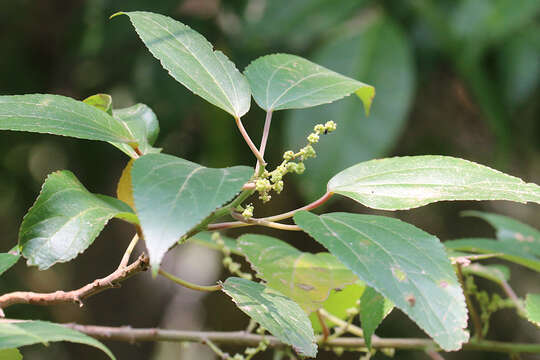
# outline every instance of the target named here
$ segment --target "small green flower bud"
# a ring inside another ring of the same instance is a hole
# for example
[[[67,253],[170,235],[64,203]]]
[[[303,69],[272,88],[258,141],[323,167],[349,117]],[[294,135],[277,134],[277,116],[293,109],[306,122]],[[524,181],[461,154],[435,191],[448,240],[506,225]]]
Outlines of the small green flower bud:
[[[259,192],[263,192],[268,191],[268,189],[271,185],[268,179],[258,179],[256,182],[256,190]]]
[[[294,159],[294,155],[295,155],[293,151],[289,150],[290,151],[286,151],[283,156],[283,159],[289,161],[293,159]]]
[[[270,195],[267,193],[262,193],[259,197],[263,202],[263,203],[267,202],[271,200],[271,195]]]
[[[232,262],[232,258],[229,256],[227,256],[223,258],[222,262],[224,266],[229,266]]]
[[[254,209],[253,205],[249,204],[250,205],[247,205],[245,209],[242,213],[242,215],[243,217],[248,219],[253,217],[253,213]]]
[[[337,126],[337,124],[333,121],[329,121],[325,123],[324,127],[327,132],[331,132],[336,130]]]
[[[319,135],[315,134],[316,133],[311,133],[307,138],[307,139],[310,144],[317,143],[319,140]]]
[[[212,241],[216,242],[220,240],[221,238],[219,233],[217,232],[213,232],[211,236]]]
[[[231,359],[236,360],[243,360],[246,358],[241,354],[235,354],[233,358]]]
[[[239,263],[233,262],[229,265],[229,271],[232,273],[236,273],[239,269],[240,271],[241,265]]]
[[[245,349],[244,353],[249,356],[249,355],[253,355],[256,354],[258,349],[250,347],[249,347]]]
[[[314,149],[311,145],[308,145],[301,149],[302,157],[304,159],[306,159],[317,156],[316,155],[316,153]]]
[[[304,173],[305,169],[305,166],[303,162],[299,162],[301,163],[296,164],[295,172],[298,174],[300,174]]]
[[[276,182],[273,186],[274,191],[279,194],[280,193],[281,193],[284,187],[284,182],[280,180],[281,181]]]
[[[224,255],[229,256],[230,256],[231,252],[231,249],[229,247],[225,246],[223,246],[222,250],[221,250]]]
[[[259,326],[256,331],[256,333],[260,335],[265,335],[263,334],[267,331],[266,330],[264,327],[260,326]]]
[[[326,128],[325,126],[321,124],[317,124],[314,128],[314,132],[315,130],[316,134],[320,134],[325,132]]]
[[[335,347],[334,349],[333,347],[333,351],[337,356],[341,356],[344,352],[344,348],[342,347]]]

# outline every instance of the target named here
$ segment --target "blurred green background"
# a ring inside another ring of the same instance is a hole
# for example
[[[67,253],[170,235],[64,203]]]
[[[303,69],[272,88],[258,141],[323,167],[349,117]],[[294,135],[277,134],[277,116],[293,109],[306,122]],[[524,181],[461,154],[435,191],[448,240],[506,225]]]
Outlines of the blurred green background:
[[[540,0],[422,0],[400,1],[336,0],[86,0],[0,1],[0,94],[55,93],[81,99],[99,92],[112,94],[115,108],[140,102],[148,104],[157,114],[162,128],[157,144],[167,152],[214,168],[255,162],[229,116],[188,91],[167,74],[139,40],[127,18],[107,19],[114,11],[145,10],[169,15],[193,27],[232,59],[241,70],[258,56],[278,52],[294,53],[376,87],[377,93],[370,118],[365,117],[359,100],[353,97],[311,109],[275,113],[266,161],[277,165],[284,150],[300,148],[315,123],[335,120],[339,130],[323,138],[318,148],[319,158],[308,161],[305,176],[290,175],[286,190],[254,215],[262,216],[295,208],[325,193],[325,182],[338,170],[369,158],[397,155],[442,154],[473,160],[540,184]],[[36,197],[46,174],[58,169],[71,169],[91,191],[112,195],[127,157],[108,144],[52,136],[2,131],[0,135],[0,222],[2,251],[16,244],[19,224]],[[121,290],[111,290],[88,300],[85,308],[69,305],[49,307],[13,306],[7,316],[117,326],[228,330],[244,328],[248,320],[221,294],[199,295],[146,275],[127,281]],[[41,273],[20,263],[0,280],[0,292],[22,289],[45,291],[75,288],[113,271],[132,235],[132,228],[114,220],[89,250],[74,261]],[[334,200],[325,209],[394,215],[446,240],[466,236],[493,236],[492,230],[479,220],[459,217],[460,210],[479,209],[509,215],[539,228],[540,206],[495,202],[436,203],[413,211],[392,213],[374,212],[348,200]],[[169,254],[163,266],[187,278],[209,283],[224,277],[219,266],[219,254],[192,246],[180,246]],[[200,346],[107,343],[120,359],[213,359],[213,355]],[[488,337],[508,341],[540,342],[539,331],[507,309],[496,314]],[[65,344],[51,344],[49,348],[30,347],[22,352],[29,359],[97,359],[103,356],[93,349]],[[425,336],[410,320],[395,310],[377,332],[382,336]],[[511,283],[519,295],[540,290],[538,276],[527,269],[512,267]],[[252,137],[259,140],[265,115],[252,101],[252,110],[243,121]],[[306,235],[258,230],[286,239],[303,250],[321,251]],[[507,359],[507,355],[461,353],[444,355],[448,359]],[[397,352],[396,359],[428,359],[423,353]],[[319,359],[332,359],[336,355],[322,351]],[[344,353],[343,359],[357,359],[360,355]]]

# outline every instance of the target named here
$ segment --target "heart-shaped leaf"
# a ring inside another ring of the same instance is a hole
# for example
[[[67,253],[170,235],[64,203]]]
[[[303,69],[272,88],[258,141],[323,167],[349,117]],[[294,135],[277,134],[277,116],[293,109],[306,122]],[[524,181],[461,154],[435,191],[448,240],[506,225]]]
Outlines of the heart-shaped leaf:
[[[29,95],[0,96],[0,130],[24,131],[60,135],[84,139],[118,142],[123,143],[133,143],[137,141],[124,126],[107,113],[91,105],[64,96],[45,94],[32,94]]]
[[[261,57],[251,63],[244,71],[253,92],[253,96],[258,105],[266,111],[306,108],[332,102],[349,95],[354,92],[363,102],[366,114],[368,115],[375,92],[373,87],[325,68],[298,56],[287,54],[274,54]]]
[[[361,325],[364,333],[364,337],[366,342],[366,346],[371,350],[371,339],[376,329],[384,319],[392,310],[394,306],[392,302],[381,295],[371,287],[367,287],[360,300],[360,315]]]
[[[8,253],[0,253],[0,275],[1,275],[6,271],[12,267],[18,261],[21,255],[17,255]]]
[[[499,240],[513,244],[524,252],[540,256],[540,231],[528,225],[506,216],[491,213],[476,211],[466,211],[462,212],[462,216],[471,216],[483,219],[493,226],[496,230],[496,236]]]
[[[6,349],[13,348],[40,343],[47,346],[49,342],[66,341],[88,345],[99,349],[109,356],[109,358],[114,360],[115,358],[108,348],[98,341],[84,334],[68,328],[61,325],[48,322],[38,321],[4,322],[0,320],[0,349]]]
[[[508,242],[498,241],[492,239],[478,238],[470,238],[466,239],[462,239],[447,241],[443,244],[449,249],[460,251],[464,251],[485,254],[492,254],[497,257],[522,265],[538,272],[540,272],[540,259],[531,254],[523,251],[518,247],[513,244]]]
[[[19,245],[22,255],[28,259],[28,265],[36,265],[41,270],[47,269],[56,263],[70,261],[89,247],[110,219],[117,217],[137,224],[137,219],[131,208],[121,201],[111,197],[90,193],[78,180],[73,173],[64,170],[52,173],[47,178],[35,203],[25,216],[19,231]]]
[[[238,245],[253,267],[257,271],[258,277],[264,280],[268,286],[277,290],[290,298],[300,305],[308,314],[322,307],[323,302],[328,298],[331,290],[340,289],[347,285],[357,282],[358,278],[332,255],[328,253],[322,253],[314,254],[302,252],[282,241],[268,236],[249,234],[238,238]]]
[[[449,351],[459,349],[468,338],[468,333],[464,330],[467,325],[467,314],[464,296],[452,266],[439,239],[411,225],[397,219],[379,216],[339,213],[326,214],[318,216],[302,210],[294,216],[295,222],[305,231],[325,247],[339,260],[376,291],[390,300],[413,320],[445,350]]]
[[[404,210],[423,206],[434,202],[448,200],[506,200],[524,203],[529,202],[540,203],[540,186],[533,183],[525,183],[520,179],[479,164],[465,160],[451,157],[427,155],[423,156],[398,157],[367,161],[353,166],[334,176],[328,183],[328,191],[346,196],[368,207],[384,210]]]
[[[227,279],[223,285],[223,291],[232,298],[238,307],[240,309],[281,341],[292,346],[301,355],[311,357],[315,357],[317,350],[316,342],[310,321],[304,311],[292,300],[277,291],[260,284],[244,279],[232,277]]]
[[[527,317],[529,321],[530,321],[539,327],[540,327],[540,294],[527,294],[526,298],[526,302],[525,306],[526,306]]]
[[[120,13],[128,16],[140,37],[152,54],[158,59],[171,76],[190,90],[216,106],[239,118],[249,111],[251,99],[250,87],[244,76],[237,70],[235,66],[222,52],[213,50],[212,46],[202,35],[178,21],[166,16],[147,12],[136,11],[132,12]]]
[[[254,170],[245,166],[241,166],[219,169],[206,168],[197,164],[174,156],[162,154],[149,154],[139,158],[135,161],[131,172],[133,188],[133,194],[136,211],[140,221],[154,274],[158,271],[159,265],[165,253],[173,245],[185,234],[196,226],[214,211],[229,201],[241,190],[243,185],[250,179]]]

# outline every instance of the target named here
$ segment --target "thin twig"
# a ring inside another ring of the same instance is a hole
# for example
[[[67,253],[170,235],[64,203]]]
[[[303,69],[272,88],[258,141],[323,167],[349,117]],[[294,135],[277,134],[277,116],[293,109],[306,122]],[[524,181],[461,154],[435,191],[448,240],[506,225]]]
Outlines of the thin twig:
[[[124,254],[118,267],[118,270],[125,268],[128,265],[131,254],[137,243],[139,239],[139,235],[136,233],[133,237]]]
[[[320,326],[321,324],[322,331],[323,341],[326,341],[328,338],[330,334],[329,330],[326,324],[324,317],[321,315],[320,310],[319,308],[315,313],[316,313]]]
[[[438,353],[437,351],[431,349],[427,349],[429,350],[426,350],[426,354],[433,360],[445,360],[443,356]]]
[[[320,308],[319,312],[322,317],[327,319],[336,324],[347,331],[348,332],[359,337],[363,337],[364,336],[363,331],[362,329],[352,324],[350,324],[343,320],[329,313],[325,310]],[[373,340],[377,339],[377,336],[372,336]]]
[[[218,284],[217,285],[205,286],[195,284],[177,277],[167,272],[162,269],[159,269],[158,273],[168,279],[180,285],[185,287],[196,291],[200,291],[209,292],[218,291],[222,289],[222,285]]]
[[[252,152],[255,156],[260,164],[261,167],[264,167],[266,164],[262,155],[261,155],[246,131],[239,117],[235,117],[236,124],[242,136]]]
[[[236,219],[247,224],[258,225],[278,229],[292,231],[301,231],[301,228],[295,225],[291,225],[268,221],[262,219],[248,218],[243,217],[241,214],[232,211],[231,216]]]
[[[260,146],[259,151],[260,154],[263,159],[264,157],[265,151],[269,134],[272,116],[272,112],[270,109],[266,114],[264,127]],[[255,170],[256,175],[259,171],[260,167],[260,163],[257,163]]]
[[[156,328],[136,329],[129,327],[115,327],[93,326],[73,324],[64,324],[65,326],[84,333],[97,339],[131,342],[154,341],[183,342],[202,342],[209,340],[216,344],[225,344],[233,346],[256,346],[264,339],[268,339],[270,347],[287,347],[273,336],[252,334],[244,331],[220,332],[210,332],[160,329]],[[463,344],[463,350],[496,352],[505,353],[540,353],[540,344],[534,344],[477,340],[472,340],[468,343]],[[429,339],[411,338],[372,338],[372,348],[392,348],[406,350],[440,349],[435,342]],[[366,346],[364,339],[356,337],[341,337],[324,343],[325,347],[357,348]],[[322,342],[322,337],[318,337],[318,342]]]
[[[526,316],[527,312],[523,306],[522,302],[515,293],[508,283],[508,282],[501,278],[500,285],[503,290],[511,300],[512,300],[516,307],[516,309],[519,315],[527,317]]]
[[[482,336],[482,324],[479,316],[473,304],[466,288],[463,274],[462,269],[462,264],[459,262],[457,262],[456,265],[458,279],[460,283],[463,290],[466,302],[473,324],[475,332],[475,337],[481,340]]]
[[[238,221],[232,222],[228,222],[209,224],[206,230],[219,230],[242,227],[256,225],[262,225],[266,222],[275,222],[289,218],[293,217],[297,212],[304,210],[310,210],[314,209],[323,204],[329,199],[330,199],[333,194],[334,193],[328,192],[317,200],[309,204],[294,210],[285,213],[263,218],[250,218],[251,222]]]
[[[147,270],[149,265],[147,256],[143,253],[137,260],[130,265],[122,269],[118,269],[106,277],[95,280],[91,283],[84,286],[78,289],[67,292],[61,291],[50,293],[20,292],[13,292],[0,296],[0,309],[4,309],[15,304],[50,305],[64,303],[78,303],[82,308],[84,299],[108,289],[118,287],[121,282],[140,272]]]

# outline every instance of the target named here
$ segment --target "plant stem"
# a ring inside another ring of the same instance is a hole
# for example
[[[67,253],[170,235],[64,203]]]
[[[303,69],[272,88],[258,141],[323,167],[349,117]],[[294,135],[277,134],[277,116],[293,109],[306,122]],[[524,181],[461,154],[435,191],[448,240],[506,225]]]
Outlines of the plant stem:
[[[239,117],[235,117],[236,124],[242,136],[254,155],[257,159],[259,164],[263,169],[266,164],[263,157],[258,150],[249,136],[242,123],[240,118]]]
[[[127,267],[131,255],[133,250],[135,247],[139,239],[139,236],[137,232],[133,237],[124,254],[118,267],[118,269],[122,269],[126,267]]]
[[[463,290],[467,306],[473,323],[474,329],[474,333],[476,338],[481,339],[482,337],[482,324],[479,316],[475,308],[472,303],[472,302],[465,285],[464,278],[462,270],[462,264],[458,262],[456,265],[458,279],[460,283]]]
[[[64,326],[84,333],[97,339],[129,342],[146,341],[191,342],[202,342],[209,340],[216,344],[225,344],[233,346],[256,346],[264,339],[268,339],[270,347],[287,347],[273,336],[251,334],[244,331],[218,332],[171,330],[152,328],[111,327],[97,326],[89,326],[74,324],[64,324]],[[477,340],[472,340],[468,343],[463,344],[463,350],[496,352],[503,353],[540,353],[540,344],[533,344]],[[439,348],[434,341],[429,339],[411,338],[373,338],[372,343],[372,348],[392,348],[406,350],[416,350],[435,349]],[[332,347],[357,348],[366,346],[364,339],[355,337],[342,337],[325,342],[323,346]],[[322,342],[322,337],[318,337],[318,341]],[[1,323],[9,320],[0,320]]]
[[[259,151],[259,152],[262,158],[264,158],[265,151],[268,138],[269,134],[272,116],[272,112],[271,110],[266,113],[264,128]],[[256,166],[255,173],[258,173],[261,164],[258,162]]]
[[[223,359],[227,359],[228,357],[228,355],[221,350],[215,343],[208,339],[206,339],[202,341],[202,343],[207,345],[219,358]]]
[[[510,286],[507,281],[503,280],[500,283],[500,285],[509,298],[512,300],[516,307],[517,313],[521,316],[526,317],[527,312],[526,311],[521,301]]]
[[[298,226],[294,225],[283,224],[275,222],[267,221],[262,219],[248,218],[243,217],[240,213],[232,212],[231,214],[233,218],[237,219],[241,222],[248,224],[255,225],[259,225],[271,228],[284,230],[291,231],[302,231]]]
[[[333,194],[334,193],[328,192],[317,200],[309,204],[297,209],[281,214],[263,218],[251,218],[249,222],[240,221],[232,222],[217,223],[208,225],[207,230],[220,230],[225,229],[242,227],[254,225],[261,225],[261,222],[274,222],[286,219],[292,217],[296,213],[303,210],[310,210],[314,209],[323,204],[329,199],[330,199]]]
[[[329,313],[325,310],[323,309],[319,309],[319,312],[322,317],[327,319],[334,323],[343,328],[348,332],[359,337],[363,337],[364,335],[362,329],[354,325],[350,324],[335,316]],[[374,341],[376,338],[374,335],[373,337]]]
[[[222,289],[222,285],[218,284],[217,285],[205,286],[195,284],[185,280],[179,278],[167,272],[162,269],[159,269],[158,273],[168,279],[182,286],[183,286],[192,290],[198,291],[211,292],[218,291]]]

